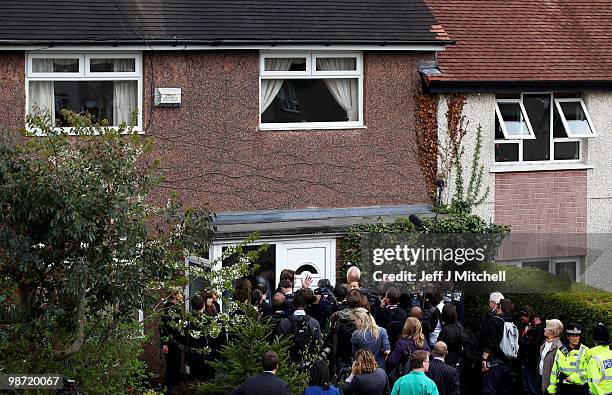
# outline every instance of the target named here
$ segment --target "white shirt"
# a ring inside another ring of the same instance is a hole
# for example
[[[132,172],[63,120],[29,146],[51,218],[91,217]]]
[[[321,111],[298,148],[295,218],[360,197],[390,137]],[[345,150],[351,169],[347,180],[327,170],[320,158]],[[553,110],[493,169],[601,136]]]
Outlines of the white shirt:
[[[542,375],[543,373],[543,365],[544,359],[546,355],[550,350],[552,347],[553,341],[548,341],[548,340],[544,342],[544,347],[542,351],[540,360],[539,365],[539,374]]]
[[[430,345],[435,345],[442,328],[441,321],[441,314],[439,313],[438,317],[438,321],[436,326],[432,332],[430,334]],[[436,306],[439,312],[441,312],[444,306],[444,302],[442,301]]]

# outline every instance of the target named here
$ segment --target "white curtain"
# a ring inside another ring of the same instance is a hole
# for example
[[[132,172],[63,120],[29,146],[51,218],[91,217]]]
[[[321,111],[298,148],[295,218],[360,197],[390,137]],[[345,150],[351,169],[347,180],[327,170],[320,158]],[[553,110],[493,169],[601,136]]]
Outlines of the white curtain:
[[[337,102],[346,112],[349,121],[358,121],[358,79],[325,79],[324,81],[331,94]],[[322,71],[329,71],[350,70],[354,68],[354,58],[318,58],[318,65]]]
[[[124,122],[128,125],[130,124],[132,112],[137,106],[137,83],[134,81],[115,81],[114,84],[113,109],[113,125],[116,126]],[[132,59],[113,59],[113,71],[118,72],[129,72],[133,71],[133,63]]]
[[[262,79],[261,87],[260,110],[261,115],[270,105],[280,90],[285,80],[280,79],[268,80]],[[268,58],[265,65],[267,71],[288,71],[291,66],[291,59],[275,58]]]
[[[29,113],[34,115],[36,107],[41,111],[49,111],[53,124],[54,122],[55,115],[54,94],[54,81],[30,81],[29,86]],[[37,63],[36,68],[36,72],[53,72],[53,59],[36,59]]]

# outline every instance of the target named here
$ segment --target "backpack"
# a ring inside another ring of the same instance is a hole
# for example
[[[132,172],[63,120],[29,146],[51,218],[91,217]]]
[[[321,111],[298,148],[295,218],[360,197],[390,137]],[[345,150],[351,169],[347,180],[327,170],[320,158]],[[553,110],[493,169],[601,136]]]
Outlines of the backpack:
[[[289,331],[293,336],[293,345],[291,351],[292,356],[298,358],[301,350],[308,350],[311,345],[313,336],[309,325],[310,317],[309,315],[299,316],[292,315],[288,318],[291,323],[291,326]]]
[[[410,358],[411,354],[412,353],[408,352],[402,356],[396,367],[391,370],[388,375],[389,385],[392,386],[398,379],[407,374],[411,372]]]
[[[470,330],[462,327],[463,326],[458,326],[456,334],[457,349],[456,362],[456,369],[474,369],[479,363],[480,359],[480,355],[478,352],[478,343],[476,338]]]
[[[500,348],[506,357],[510,359],[516,359],[518,355],[519,346],[518,341],[519,337],[519,333],[516,325],[512,322],[505,322],[502,317],[496,316],[504,322],[503,327],[503,335],[502,339],[500,343]]]
[[[434,331],[438,324],[440,315],[441,314],[437,306],[432,306],[426,310],[423,316],[422,323],[424,328],[424,334],[428,337],[430,333]],[[429,343],[429,337],[425,340]]]

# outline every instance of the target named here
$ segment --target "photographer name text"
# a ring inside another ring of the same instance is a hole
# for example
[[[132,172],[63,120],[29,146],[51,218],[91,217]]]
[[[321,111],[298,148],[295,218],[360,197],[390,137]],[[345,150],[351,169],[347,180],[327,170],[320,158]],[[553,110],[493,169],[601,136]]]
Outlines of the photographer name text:
[[[491,273],[486,271],[480,272],[468,271],[444,271],[440,270],[429,273],[425,271],[417,272],[406,271],[405,270],[395,273],[386,273],[382,271],[377,271],[373,272],[373,280],[379,282],[436,282],[440,281],[471,282],[506,282],[506,271],[502,271]]]

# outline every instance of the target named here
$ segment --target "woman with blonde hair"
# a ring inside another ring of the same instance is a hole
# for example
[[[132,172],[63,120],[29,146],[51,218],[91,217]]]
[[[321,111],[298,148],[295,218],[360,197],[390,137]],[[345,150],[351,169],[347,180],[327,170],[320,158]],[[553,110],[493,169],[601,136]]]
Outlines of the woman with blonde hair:
[[[387,360],[387,367],[389,372],[399,365],[404,365],[408,362],[411,355],[418,350],[422,350],[430,352],[429,346],[422,331],[422,326],[420,321],[414,317],[408,317],[405,321],[402,333],[402,337],[398,341],[395,348]]]
[[[374,356],[379,367],[383,369],[385,358],[390,352],[390,345],[387,333],[385,329],[377,325],[374,318],[369,311],[361,307],[354,309],[352,315],[356,330],[352,334],[351,340],[353,356],[359,349],[368,349]]]
[[[550,384],[550,379],[552,368],[556,355],[557,349],[559,349],[562,345],[560,338],[563,331],[563,325],[561,321],[557,319],[546,320],[544,332],[546,339],[540,348],[539,374],[541,375],[541,388],[543,393],[548,394],[547,389]]]
[[[384,370],[378,367],[375,357],[369,349],[360,349],[355,352],[355,357],[350,376],[347,378],[342,390],[343,395],[390,395],[390,388],[387,376]]]

